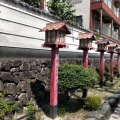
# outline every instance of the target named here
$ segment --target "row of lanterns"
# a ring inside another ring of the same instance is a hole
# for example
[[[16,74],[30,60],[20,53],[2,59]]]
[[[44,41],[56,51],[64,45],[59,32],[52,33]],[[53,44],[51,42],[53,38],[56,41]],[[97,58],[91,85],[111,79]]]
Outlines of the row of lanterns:
[[[57,108],[58,90],[58,77],[59,53],[59,48],[63,48],[66,47],[65,39],[66,35],[67,34],[71,34],[71,33],[67,27],[65,22],[57,22],[53,23],[49,23],[45,25],[47,26],[39,31],[45,31],[45,40],[44,47],[48,47],[52,48],[51,53],[51,69],[50,86],[50,116],[53,120],[54,119],[57,117]],[[104,74],[104,52],[106,52],[108,47],[108,52],[111,53],[110,62],[111,60],[111,65],[110,69],[112,77],[113,77],[113,53],[117,52],[117,53],[119,57],[118,61],[120,61],[120,48],[118,45],[114,44],[109,44],[109,41],[105,39],[103,40],[98,40],[96,41],[97,47],[97,51],[101,52],[100,53],[100,81],[101,85],[103,84]],[[86,69],[88,66],[88,50],[92,49],[92,41],[96,40],[96,39],[93,33],[89,32],[90,33],[81,33],[79,34],[77,39],[79,40],[79,45],[78,49],[84,50],[83,51],[83,65]],[[118,62],[118,67],[120,67],[120,62]],[[120,74],[120,68],[118,68],[119,72]]]

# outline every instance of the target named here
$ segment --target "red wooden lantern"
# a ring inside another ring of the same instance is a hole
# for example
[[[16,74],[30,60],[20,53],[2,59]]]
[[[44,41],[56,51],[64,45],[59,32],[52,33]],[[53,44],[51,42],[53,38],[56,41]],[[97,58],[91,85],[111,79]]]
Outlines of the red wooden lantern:
[[[119,45],[116,49],[116,53],[119,54],[120,54],[120,47]]]
[[[42,29],[41,30],[41,31],[45,31],[45,41],[44,46],[49,47],[54,47],[55,46],[61,48],[61,47],[65,47],[66,45],[65,40],[66,34],[71,34],[67,27],[65,22],[57,22],[53,23],[50,23],[46,24],[46,27]]]
[[[98,40],[96,41],[97,47],[97,51],[100,51],[98,52],[103,51],[107,51],[107,46],[109,43],[110,42],[106,39],[102,40]]]
[[[116,52],[116,48],[118,45],[114,43],[109,45],[108,46],[108,52],[111,53],[115,53]]]
[[[116,51],[118,55],[118,60],[117,62],[118,66],[118,76],[120,79],[120,47],[119,45],[116,49]]]
[[[97,51],[101,52],[100,53],[100,85],[102,88],[104,81],[104,53],[107,49],[107,44],[108,46],[109,42],[106,38],[105,40],[97,40],[96,43],[98,46],[97,47]]]
[[[83,51],[83,66],[86,68],[88,68],[88,50],[92,49],[92,41],[96,40],[95,39],[94,34],[90,32],[88,33],[81,33],[79,34],[77,39],[79,40],[79,45],[78,49],[82,49]]]
[[[46,24],[46,27],[42,29],[41,30],[41,31],[45,31],[45,41],[44,45],[45,47],[49,47],[52,48],[51,55],[51,68],[50,85],[50,117],[51,119],[55,119],[57,116],[57,110],[58,94],[58,73],[59,57],[59,48],[66,47],[65,38],[66,34],[70,34],[70,32],[67,27],[65,22],[54,22],[56,23],[52,23]]]
[[[109,45],[108,46],[108,51],[110,54],[110,77],[111,75],[110,81],[113,82],[114,72],[114,53],[116,52],[116,48],[118,45],[114,43],[113,43]]]
[[[77,49],[92,49],[92,41],[96,40],[94,34],[90,32],[88,33],[80,33],[77,39],[79,40],[79,48]]]

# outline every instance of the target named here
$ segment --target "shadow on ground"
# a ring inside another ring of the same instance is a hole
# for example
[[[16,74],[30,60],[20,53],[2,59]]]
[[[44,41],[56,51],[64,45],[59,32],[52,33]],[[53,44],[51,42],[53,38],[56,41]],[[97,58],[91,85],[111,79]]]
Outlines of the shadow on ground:
[[[36,81],[33,83],[31,83],[31,88],[36,102],[39,108],[41,108],[45,115],[49,117],[49,113],[50,107],[49,105],[50,93],[49,91],[45,90],[45,83],[44,83],[40,81]],[[73,113],[81,109],[82,107],[83,109],[84,101],[83,99],[79,97],[79,99],[77,99],[71,98],[71,99],[67,96],[65,95],[67,94],[63,94],[59,93],[58,104],[58,115],[60,111],[60,115],[63,112]],[[77,95],[76,97],[78,97]]]

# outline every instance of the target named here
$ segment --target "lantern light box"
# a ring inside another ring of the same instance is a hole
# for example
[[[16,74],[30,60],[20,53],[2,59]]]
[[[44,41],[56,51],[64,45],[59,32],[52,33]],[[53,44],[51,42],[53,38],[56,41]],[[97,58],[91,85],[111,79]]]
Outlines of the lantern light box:
[[[107,46],[109,43],[109,42],[106,38],[105,40],[101,39],[103,40],[97,40],[96,43],[98,46],[97,47],[97,51],[106,51],[107,50]]]
[[[109,53],[113,53],[116,52],[116,48],[118,45],[114,43],[113,43],[109,45],[108,46],[108,51]]]
[[[116,51],[119,55],[120,53],[120,47],[119,45],[116,49]]]
[[[79,34],[77,39],[79,40],[79,48],[77,49],[92,49],[92,41],[96,40],[94,34],[90,32],[86,33],[81,33]]]
[[[65,45],[65,42],[66,34],[71,34],[71,33],[67,27],[65,22],[57,22],[53,23],[49,23],[45,25],[47,26],[39,31],[45,31],[45,44],[44,45],[48,47],[56,46],[57,48],[57,46],[62,47],[66,46]]]

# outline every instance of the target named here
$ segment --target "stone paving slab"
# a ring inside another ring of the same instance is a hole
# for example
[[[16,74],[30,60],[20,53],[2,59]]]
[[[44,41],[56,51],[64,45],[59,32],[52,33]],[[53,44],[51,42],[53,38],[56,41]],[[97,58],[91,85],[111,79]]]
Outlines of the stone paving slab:
[[[120,102],[114,113],[112,114],[111,115],[110,119],[108,120],[120,120]]]

